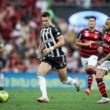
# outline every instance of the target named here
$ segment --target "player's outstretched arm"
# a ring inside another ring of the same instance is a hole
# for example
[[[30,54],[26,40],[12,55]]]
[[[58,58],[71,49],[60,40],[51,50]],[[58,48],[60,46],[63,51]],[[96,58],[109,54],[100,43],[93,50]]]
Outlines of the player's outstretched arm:
[[[84,46],[92,46],[90,45],[94,42],[84,42],[84,43],[79,40],[76,40],[76,45],[81,47]]]
[[[63,35],[61,35],[57,37],[58,42],[52,47],[43,49],[43,54],[46,55],[51,51],[53,51],[53,50],[58,48],[64,45],[65,43]]]
[[[94,45],[103,46],[103,41],[99,41],[101,42],[94,42],[90,45]]]
[[[38,53],[38,57],[36,57],[40,60],[42,56],[41,52],[44,46],[44,44],[43,44],[42,40],[40,40]]]

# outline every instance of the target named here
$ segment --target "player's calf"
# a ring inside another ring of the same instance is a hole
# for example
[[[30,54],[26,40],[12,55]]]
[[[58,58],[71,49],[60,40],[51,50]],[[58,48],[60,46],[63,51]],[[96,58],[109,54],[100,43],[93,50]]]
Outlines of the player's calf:
[[[93,74],[95,74],[95,70],[91,68],[88,68],[86,71],[88,75],[88,87],[85,91],[85,92],[88,96],[90,94],[90,90],[92,85],[93,79]]]
[[[72,79],[71,77],[67,77],[67,79],[61,82],[64,84],[73,85],[75,85],[76,90],[79,91],[80,89],[80,84],[78,78],[76,78]]]

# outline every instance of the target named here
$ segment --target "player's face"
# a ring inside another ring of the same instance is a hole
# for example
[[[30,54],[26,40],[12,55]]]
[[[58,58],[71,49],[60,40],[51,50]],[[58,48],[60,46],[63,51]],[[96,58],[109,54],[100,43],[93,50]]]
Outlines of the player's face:
[[[44,27],[49,27],[51,23],[51,18],[49,17],[42,17],[42,23]]]
[[[88,22],[89,29],[90,28],[94,28],[96,24],[96,20],[94,18],[90,18]]]
[[[110,31],[110,20],[106,20],[105,25],[106,31]]]

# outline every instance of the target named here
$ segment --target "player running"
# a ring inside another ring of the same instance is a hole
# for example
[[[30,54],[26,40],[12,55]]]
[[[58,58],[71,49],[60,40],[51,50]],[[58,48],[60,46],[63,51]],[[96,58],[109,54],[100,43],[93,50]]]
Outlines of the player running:
[[[94,43],[96,43],[100,41],[102,41],[102,35],[100,31],[99,33],[99,31],[95,29],[96,22],[96,18],[94,16],[90,16],[92,17],[89,17],[88,24],[88,28],[83,29],[78,35],[77,39],[76,40],[76,44],[81,47],[80,53],[81,57],[81,60],[82,64],[86,71],[88,75],[88,87],[85,91],[85,93],[89,95],[90,93],[91,87],[93,80],[93,75],[95,72],[95,68],[97,64],[98,56],[97,57],[98,51],[98,45],[92,45],[94,41]]]
[[[49,102],[49,99],[47,95],[46,84],[45,75],[49,72],[52,67],[55,67],[59,75],[60,81],[64,84],[75,85],[77,91],[79,91],[80,87],[79,83],[78,78],[73,79],[69,77],[67,77],[66,60],[64,53],[65,52],[63,52],[61,47],[65,44],[64,38],[59,28],[56,26],[52,24],[50,14],[48,12],[44,12],[42,15],[42,23],[44,27],[40,30],[41,39],[39,47],[39,56],[37,57],[41,58],[42,57],[42,61],[39,66],[37,74],[39,81],[40,88],[42,95],[40,98],[37,98],[38,103],[39,102],[47,102],[45,103]],[[42,50],[43,56],[43,58],[41,55],[41,50]],[[43,48],[43,51],[42,49]]]
[[[2,70],[4,67],[6,62],[4,58],[4,55],[3,54],[5,49],[4,44],[1,40],[0,43],[0,90],[3,90],[4,88],[4,76],[2,72]]]
[[[104,58],[102,58],[99,62],[98,60],[98,65],[100,66],[97,67],[96,74],[96,79],[99,90],[102,96],[101,100],[100,100],[96,103],[106,103],[110,101],[110,99],[109,99],[106,91],[105,84],[103,80],[103,78],[106,74],[107,76],[107,74],[110,69],[110,18],[108,18],[105,23],[105,25],[106,31],[104,35],[103,46],[103,50]]]

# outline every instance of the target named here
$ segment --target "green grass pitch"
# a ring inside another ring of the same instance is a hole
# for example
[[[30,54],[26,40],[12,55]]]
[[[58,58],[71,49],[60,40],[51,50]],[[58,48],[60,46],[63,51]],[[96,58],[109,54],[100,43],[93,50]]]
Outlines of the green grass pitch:
[[[41,95],[40,90],[30,89],[7,89],[9,90],[5,90],[9,93],[9,100],[5,103],[0,103],[0,110],[110,110],[110,103],[102,104],[96,104],[96,100],[97,102],[101,97],[101,96],[98,90],[92,90],[91,94],[88,96],[87,96],[82,89],[80,92],[76,92],[75,90],[69,89],[70,90],[64,89],[48,89],[48,94],[50,101],[49,103],[40,103],[36,101],[36,97],[37,98]],[[108,94],[109,94],[109,89],[108,92],[107,90]]]

